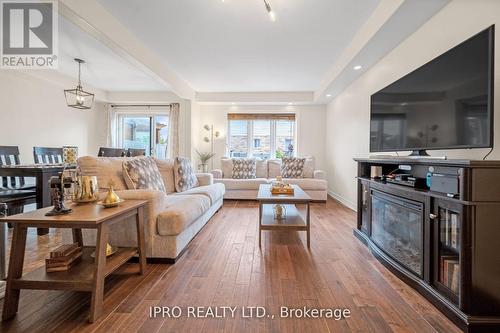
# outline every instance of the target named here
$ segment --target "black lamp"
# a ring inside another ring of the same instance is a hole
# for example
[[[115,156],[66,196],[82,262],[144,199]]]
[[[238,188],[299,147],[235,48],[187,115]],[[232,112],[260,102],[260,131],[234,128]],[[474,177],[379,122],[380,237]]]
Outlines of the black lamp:
[[[86,62],[81,59],[76,58],[74,59],[78,64],[78,84],[76,89],[72,89],[64,90],[67,106],[79,109],[91,109],[93,102],[94,98],[94,94],[84,91],[81,84],[81,64]]]

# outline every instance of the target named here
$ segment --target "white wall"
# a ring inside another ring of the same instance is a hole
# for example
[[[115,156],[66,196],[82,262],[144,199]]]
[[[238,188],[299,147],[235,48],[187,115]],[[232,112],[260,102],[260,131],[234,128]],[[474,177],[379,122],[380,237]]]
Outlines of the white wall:
[[[493,24],[497,24],[496,30],[495,63],[495,131],[495,149],[489,159],[500,159],[500,118],[498,114],[500,97],[500,43],[498,38],[500,31],[500,0],[454,0],[434,16],[419,29],[339,95],[327,106],[326,127],[326,161],[330,192],[349,206],[354,207],[356,198],[356,166],[353,157],[367,157],[369,153],[369,127],[370,95],[381,89],[463,41]],[[473,150],[431,151],[432,155],[446,155],[450,158],[461,158],[480,159],[489,151],[484,149]]]
[[[266,106],[260,105],[199,105],[194,110],[192,117],[192,126],[193,150],[197,149],[201,152],[205,152],[210,151],[211,146],[203,141],[204,133],[203,124],[214,125],[214,128],[223,134],[215,140],[215,149],[216,155],[214,161],[214,168],[220,168],[220,158],[226,155],[226,137],[228,126],[227,117],[228,113],[295,113],[297,124],[297,143],[296,147],[297,151],[300,156],[314,156],[316,159],[316,164],[317,168],[324,169],[325,165],[324,155],[325,143],[325,117],[326,111],[324,105],[313,105],[291,106],[270,105]]]
[[[0,145],[12,145],[19,146],[21,163],[33,163],[32,146],[60,147],[64,145],[74,145],[79,147],[79,155],[96,155],[100,145],[106,142],[106,130],[103,104],[96,101],[92,110],[80,110],[67,107],[62,89],[67,88],[25,73],[17,71],[0,70]]]

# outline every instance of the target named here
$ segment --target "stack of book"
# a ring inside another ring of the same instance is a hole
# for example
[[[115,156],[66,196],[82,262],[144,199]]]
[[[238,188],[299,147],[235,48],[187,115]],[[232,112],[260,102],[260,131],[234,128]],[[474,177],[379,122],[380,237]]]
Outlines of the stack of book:
[[[77,242],[73,244],[66,244],[59,247],[55,250],[50,253],[50,258],[46,258],[46,271],[49,272],[65,271],[70,269],[72,265],[79,261],[82,255],[82,247],[79,246]]]
[[[0,281],[0,299],[2,299],[3,298],[5,294],[6,282],[4,281]]]
[[[442,283],[449,288],[455,293],[458,294],[459,278],[459,269],[460,269],[458,257],[456,256],[441,256],[441,271]]]
[[[443,222],[443,226],[441,228],[441,233],[442,231],[441,238],[443,243],[448,247],[454,250],[460,250],[459,243],[459,228],[460,228],[458,220],[458,214],[450,212],[446,214],[446,217]]]

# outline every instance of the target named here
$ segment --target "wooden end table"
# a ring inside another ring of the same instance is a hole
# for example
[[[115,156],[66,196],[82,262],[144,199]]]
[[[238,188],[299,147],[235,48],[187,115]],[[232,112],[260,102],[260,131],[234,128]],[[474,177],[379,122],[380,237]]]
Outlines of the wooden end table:
[[[105,277],[112,273],[135,255],[139,255],[140,274],[144,273],[146,265],[144,234],[144,207],[147,201],[137,200],[127,200],[117,207],[104,209],[104,207],[95,204],[79,205],[73,204],[69,205],[73,210],[72,214],[46,217],[45,213],[51,209],[50,207],[1,219],[0,222],[11,222],[14,227],[11,248],[6,290],[2,318],[6,320],[14,317],[18,310],[19,298],[21,289],[60,290],[87,291],[92,293],[89,321],[93,322],[101,315],[103,308],[104,284]],[[22,274],[27,233],[27,227],[48,228],[71,228],[73,233],[73,240],[83,246],[82,229],[97,229],[96,247],[84,247],[82,259],[67,271],[47,273],[44,266],[24,275]],[[106,246],[108,239],[109,226],[116,223],[122,222],[127,218],[135,216],[136,220],[138,247],[120,248],[112,256],[106,257]],[[95,261],[90,255],[95,249]]]
[[[271,193],[271,184],[262,184],[259,188],[257,199],[259,202],[259,247],[261,244],[261,234],[262,230],[289,230],[306,231],[307,235],[307,247],[310,247],[310,204],[312,200],[310,196],[306,193],[297,185],[291,185],[294,189],[294,195],[275,195]],[[284,206],[286,213],[286,218],[281,220],[276,219],[274,215],[274,206],[278,204]],[[306,205],[306,212],[304,217],[295,206],[298,204],[302,204]]]

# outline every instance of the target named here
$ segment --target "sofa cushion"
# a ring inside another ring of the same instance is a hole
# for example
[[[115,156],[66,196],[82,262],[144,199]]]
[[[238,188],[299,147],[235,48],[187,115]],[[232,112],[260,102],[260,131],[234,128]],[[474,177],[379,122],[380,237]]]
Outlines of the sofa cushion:
[[[219,200],[222,199],[225,193],[225,188],[224,184],[218,183],[217,184],[213,184],[205,186],[201,186],[193,188],[183,192],[177,193],[174,195],[191,195],[195,194],[196,195],[201,194],[199,195],[204,195],[210,198],[210,204],[212,205]]]
[[[246,179],[230,179],[225,178],[221,179],[214,179],[214,182],[224,184],[226,190],[258,190],[261,184],[267,184],[268,180],[264,178]]]
[[[85,156],[78,159],[77,163],[83,175],[88,176],[97,176],[99,189],[108,189],[108,185],[110,182],[114,184],[114,190],[124,190],[128,189],[127,185],[123,176],[123,170],[122,165],[124,161],[132,159],[133,158],[111,157],[97,157]]]
[[[252,158],[235,158],[233,160],[232,179],[256,179],[256,160]]]
[[[155,161],[160,173],[164,183],[165,189],[165,190],[167,194],[175,192],[174,169],[174,160],[172,159],[164,159],[166,160],[154,158]]]
[[[128,189],[138,190],[137,189],[159,190],[165,192],[165,187],[161,175],[153,158],[149,157],[141,157],[139,158],[135,158],[123,162],[123,173]]]
[[[305,158],[287,157],[283,157],[282,161],[281,170],[281,176],[284,178],[303,178],[303,174],[305,161],[306,160]]]
[[[267,160],[257,159],[256,160],[256,178],[267,178],[268,176],[268,171]]]
[[[297,185],[302,189],[307,191],[308,190],[317,190],[326,191],[327,189],[327,181],[323,179],[305,178],[295,179],[291,178],[287,178],[286,183]],[[274,180],[276,179],[270,179],[270,182]]]
[[[196,176],[192,168],[190,160],[188,158],[180,157],[176,157],[174,164],[174,174],[175,188],[177,192],[182,192],[194,187],[198,186],[198,181]]]
[[[312,156],[308,156],[306,157],[305,158],[305,162],[303,172],[303,178],[314,178],[315,164],[315,158]]]
[[[225,178],[232,178],[233,161],[229,158],[222,158],[221,161],[221,167],[223,175],[222,177]]]
[[[157,226],[158,234],[164,236],[174,236],[179,234],[193,223],[209,209],[211,205],[209,197],[205,195],[168,195],[166,201],[166,208],[157,216]]]
[[[268,160],[268,178],[275,178],[279,176],[281,176],[281,160],[277,159],[272,159]]]

